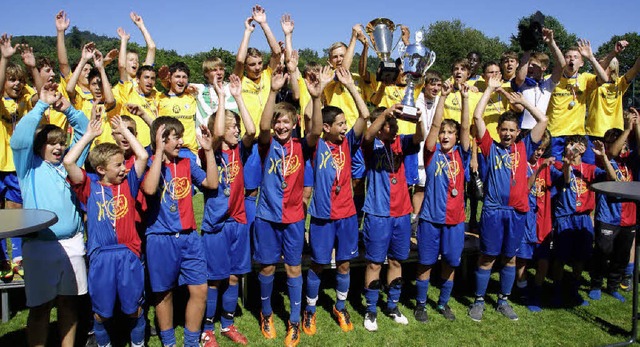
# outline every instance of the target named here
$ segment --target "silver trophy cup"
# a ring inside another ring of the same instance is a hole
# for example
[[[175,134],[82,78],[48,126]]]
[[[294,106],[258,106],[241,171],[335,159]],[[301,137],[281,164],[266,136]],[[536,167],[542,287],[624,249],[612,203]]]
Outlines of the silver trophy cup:
[[[402,115],[398,118],[412,122],[417,122],[419,118],[417,114],[417,109],[414,96],[416,84],[421,84],[427,71],[433,64],[436,58],[436,54],[428,48],[422,44],[423,34],[420,30],[415,35],[416,42],[407,46],[406,50],[402,56],[403,72],[406,76],[407,84],[404,97],[401,103],[403,106]]]
[[[389,84],[394,83],[399,73],[399,69],[391,58],[391,53],[396,45],[393,42],[393,33],[399,26],[395,25],[390,19],[384,18],[378,18],[369,22],[366,27],[365,30],[371,40],[372,46],[381,61],[376,76],[377,81],[381,81]]]

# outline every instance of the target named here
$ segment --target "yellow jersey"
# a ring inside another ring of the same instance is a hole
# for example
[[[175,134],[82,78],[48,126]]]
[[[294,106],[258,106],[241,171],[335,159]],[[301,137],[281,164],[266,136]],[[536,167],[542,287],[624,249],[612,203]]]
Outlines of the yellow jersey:
[[[31,100],[36,91],[26,85],[23,89],[23,95],[17,100],[7,97],[3,97],[0,101],[0,171],[5,172],[12,172],[16,170],[14,165],[12,153],[10,146],[10,139],[16,126],[20,119],[30,111],[33,107]]]
[[[498,92],[493,92],[484,111],[483,116],[486,128],[490,135],[495,141],[500,142],[500,138],[497,129],[500,116],[510,108],[508,99]],[[478,102],[487,87],[486,81],[478,79],[475,84],[479,91]],[[512,92],[509,81],[508,83],[503,83],[502,88],[508,93]],[[473,117],[474,108],[470,110],[470,117]]]
[[[196,138],[196,100],[192,95],[184,93],[179,96],[163,93],[158,96],[158,116],[168,116],[176,118],[184,125],[184,132],[183,136],[184,146],[190,149],[195,155],[198,150],[198,146]]]
[[[271,87],[271,79],[272,71],[271,67],[266,67],[261,74],[260,81],[257,83],[245,76],[242,77],[242,96],[248,111],[257,128],[259,126],[261,117],[269,95]],[[244,124],[241,125],[241,133],[245,132]]]
[[[444,110],[443,119],[452,119],[460,123],[461,121],[461,107],[462,97],[460,91],[454,91],[449,94],[445,100],[444,106]],[[473,113],[479,101],[482,94],[474,92],[469,92],[469,116],[472,123],[473,123]]]
[[[153,89],[149,96],[146,96],[138,91],[137,85],[131,80],[123,83],[119,82],[112,90],[119,108],[120,115],[127,115],[133,118],[136,124],[137,136],[138,141],[145,147],[149,146],[151,143],[150,129],[146,122],[140,117],[131,114],[125,107],[126,104],[134,104],[140,106],[153,119],[157,118],[158,108],[158,99],[157,97],[160,93]]]
[[[597,88],[596,76],[589,73],[579,73],[578,75],[569,78],[562,76],[559,82],[553,91],[550,99],[546,114],[549,120],[548,124],[548,128],[552,136],[581,135],[585,135],[586,100],[589,93]]]
[[[629,83],[624,76],[620,76],[614,83],[604,83],[590,93],[587,100],[587,106],[588,112],[586,124],[586,134],[590,136],[603,137],[606,131],[613,128],[624,130],[623,107],[623,96],[629,87]]]
[[[406,86],[400,86],[393,84],[395,85],[387,85],[384,90],[384,93],[378,105],[375,106],[388,108],[396,104],[401,103],[405,95],[406,90]],[[397,120],[398,126],[398,134],[414,134],[416,129],[415,124],[404,120],[399,119]],[[422,90],[423,85],[416,85],[413,93],[414,102],[418,97]],[[380,82],[375,82],[375,90],[378,90]]]
[[[352,128],[359,115],[354,99],[344,85],[335,79],[327,85],[324,90],[326,105],[334,106],[340,108],[344,113],[348,129]],[[368,85],[361,76],[357,74],[352,74],[353,79],[357,90],[363,98],[365,102],[369,100],[374,91],[372,88],[373,81]]]

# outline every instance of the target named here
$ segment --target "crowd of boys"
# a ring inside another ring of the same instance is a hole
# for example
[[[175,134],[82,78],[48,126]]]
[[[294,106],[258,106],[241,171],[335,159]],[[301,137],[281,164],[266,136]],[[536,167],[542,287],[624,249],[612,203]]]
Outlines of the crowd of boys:
[[[623,110],[622,97],[640,69],[640,59],[622,76],[615,56],[627,48],[627,41],[619,41],[612,52],[598,62],[585,39],[561,52],[550,29],[542,29],[543,40],[553,55],[553,71],[547,75],[550,58],[542,52],[504,53],[499,61],[485,62],[479,74],[481,55],[474,51],[452,63],[450,79],[429,71],[417,92],[418,123],[401,120],[405,79],[403,73],[392,83],[376,80],[376,74],[365,70],[369,43],[360,25],[354,25],[349,45],[339,42],[330,47],[328,65],[308,63],[301,72],[292,42],[294,22],[290,15],[281,16],[284,43],[278,42],[267,21],[266,9],[256,5],[248,16],[232,75],[225,82],[225,63],[213,56],[202,63],[206,84],[189,84],[190,70],[182,61],[154,69],[155,45],[141,17],[133,12],[130,17],[146,39],[147,55],[142,65],[136,52],[126,50],[129,34],[119,27],[120,48],[103,55],[92,42],[84,44],[79,62],[71,72],[63,36],[70,23],[63,10],[56,15],[59,80],[52,61],[36,58],[28,44],[12,45],[9,35],[0,36],[0,139],[0,190],[5,208],[40,208],[56,212],[59,221],[51,227],[13,242],[13,263],[3,258],[3,277],[18,271],[25,278],[28,313],[27,333],[29,346],[45,346],[51,308],[57,304],[61,346],[73,346],[78,322],[79,296],[89,293],[93,315],[93,335],[99,346],[110,346],[109,320],[119,309],[129,320],[131,346],[144,346],[148,303],[155,305],[157,332],[164,346],[177,346],[174,328],[174,288],[187,285],[189,297],[186,303],[183,346],[217,346],[214,321],[220,298],[220,334],[242,345],[249,341],[234,325],[240,277],[259,267],[260,329],[266,339],[277,338],[271,301],[277,263],[284,262],[290,309],[284,345],[296,346],[302,334],[316,335],[316,312],[323,269],[335,262],[336,300],[331,310],[342,332],[354,330],[346,303],[350,287],[350,262],[364,252],[365,330],[376,331],[379,290],[387,290],[383,312],[399,325],[410,323],[398,306],[403,284],[402,262],[409,257],[413,228],[418,254],[414,319],[427,323],[427,294],[431,282],[441,289],[435,310],[450,321],[457,317],[448,304],[465,243],[465,205],[470,203],[470,230],[479,232],[480,252],[476,273],[475,299],[467,314],[474,322],[483,319],[486,293],[493,266],[498,260],[500,283],[496,311],[513,321],[519,318],[509,302],[514,283],[529,310],[536,312],[546,306],[589,305],[579,292],[585,261],[592,260],[589,299],[601,299],[603,280],[607,279],[606,293],[624,302],[618,288],[628,289],[630,253],[636,230],[636,204],[594,194],[588,185],[601,180],[631,181],[638,177],[639,114],[635,109]],[[248,44],[257,25],[261,28],[271,49],[270,62],[264,67],[262,53]],[[204,195],[204,213],[198,232],[192,197],[198,191]],[[481,218],[477,222],[478,194],[468,194],[474,176],[483,181]],[[549,303],[543,303],[540,293],[550,268],[555,289]],[[364,46],[358,74],[349,72],[357,41]],[[104,67],[117,58],[119,82],[112,87]],[[301,264],[305,241],[310,246],[311,262],[304,281]],[[536,278],[529,285],[526,266],[535,265]],[[431,271],[440,258],[440,278],[431,281]],[[571,280],[563,280],[564,264],[572,266]],[[595,74],[580,71],[587,59]],[[24,66],[9,61],[19,51]],[[403,41],[408,44],[409,30],[403,26]],[[386,263],[385,284],[379,274]],[[157,78],[166,91],[156,89]]]

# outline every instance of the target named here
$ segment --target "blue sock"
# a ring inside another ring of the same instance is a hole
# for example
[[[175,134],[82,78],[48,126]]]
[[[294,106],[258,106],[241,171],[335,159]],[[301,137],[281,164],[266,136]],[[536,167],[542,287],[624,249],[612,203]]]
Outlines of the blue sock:
[[[379,295],[379,290],[377,289],[370,289],[366,288],[365,287],[364,292],[366,303],[366,311],[374,313],[377,312],[377,303]]]
[[[217,306],[218,292],[217,288],[209,287],[207,293],[206,305],[204,327],[205,332],[208,330],[215,331],[214,320],[215,315]]]
[[[135,324],[131,330],[130,336],[131,340],[131,344],[140,345],[144,343],[145,332],[146,320],[145,322],[144,312],[138,317],[133,319]]]
[[[485,296],[488,285],[490,278],[491,273],[491,269],[487,269],[477,268],[476,273],[476,297],[483,297]]]
[[[510,295],[515,280],[516,274],[516,270],[515,266],[505,266],[500,270],[500,280],[501,294],[505,296]]]
[[[176,344],[175,330],[172,328],[166,330],[160,331],[160,335],[161,343],[165,346],[175,346]]]
[[[429,285],[429,279],[423,280],[418,280],[420,279],[416,280],[416,292],[417,290],[416,299],[416,306],[425,306],[427,301],[427,296]]]
[[[189,330],[185,327],[184,330],[184,344],[182,344],[186,347],[199,347],[200,333],[200,331],[193,332]]]
[[[443,284],[442,285],[439,299],[438,304],[443,306],[447,305],[450,298],[454,283],[452,280],[445,280]]]
[[[391,286],[390,285],[389,290],[387,304],[387,308],[389,309],[393,309],[397,307],[401,293],[402,286],[399,284],[395,284]]]
[[[271,299],[272,292],[273,286],[274,275],[266,276],[259,273],[258,278],[260,283],[261,305],[261,309],[263,316],[268,316],[272,314]]]
[[[290,304],[290,316],[289,321],[292,323],[300,323],[300,312],[302,292],[302,287],[303,281],[301,275],[297,277],[287,278],[287,282]]]
[[[99,346],[106,346],[111,343],[110,342],[110,338],[105,328],[104,324],[100,322],[99,323],[97,319],[94,319],[94,323],[93,328],[95,337],[97,342]]]
[[[222,297],[222,303],[223,313],[221,316],[221,327],[224,329],[228,328],[231,325],[233,325],[234,321],[233,317],[235,313],[236,308],[238,299],[238,284],[234,285],[229,285]]]
[[[635,263],[631,262],[629,263],[628,263],[625,269],[625,275],[631,275],[633,274],[633,270],[634,264]]]
[[[336,278],[336,296],[337,298],[335,306],[338,311],[344,310],[350,286],[350,273],[342,274],[337,271]]]
[[[306,310],[312,313],[316,313],[316,304],[318,297],[319,289],[321,281],[317,274],[313,270],[309,269],[307,274],[306,299],[307,303]]]

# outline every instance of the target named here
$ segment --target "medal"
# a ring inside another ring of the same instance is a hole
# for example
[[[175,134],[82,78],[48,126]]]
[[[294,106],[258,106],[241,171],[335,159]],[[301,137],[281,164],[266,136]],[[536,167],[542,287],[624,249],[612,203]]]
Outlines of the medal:
[[[340,194],[339,193],[341,189],[341,186],[339,185],[337,185],[335,191],[336,194]]]
[[[175,213],[177,210],[177,206],[175,203],[169,206],[171,207],[169,208],[170,212]]]
[[[454,198],[455,197],[458,195],[458,190],[455,188],[453,188],[451,192],[451,194]]]
[[[224,188],[223,192],[226,197],[229,197],[230,195],[230,189],[231,188],[228,187]]]
[[[513,187],[514,186],[515,188],[516,184],[516,179],[512,179],[511,183]]]
[[[581,201],[577,201],[576,204],[577,207],[581,207],[582,206],[582,202]]]
[[[281,186],[283,190],[287,188],[288,185],[286,181],[283,181],[281,185]]]
[[[576,101],[571,101],[569,104],[569,106],[570,108],[574,107],[576,103],[574,102]]]
[[[397,181],[396,177],[394,177],[391,179],[391,183],[395,185],[396,183],[397,185]]]

